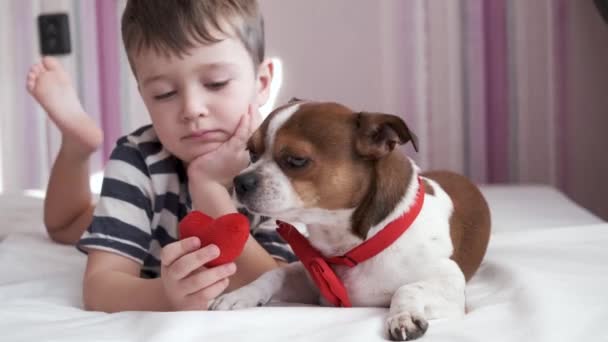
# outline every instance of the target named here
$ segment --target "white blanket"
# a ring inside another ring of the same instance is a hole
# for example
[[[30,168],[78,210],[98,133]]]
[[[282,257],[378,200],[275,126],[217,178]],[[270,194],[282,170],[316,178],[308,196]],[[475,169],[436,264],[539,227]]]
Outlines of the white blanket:
[[[463,319],[431,321],[424,341],[608,341],[608,225],[574,204],[552,189],[543,187],[503,188],[483,188],[491,204],[495,226],[487,256],[480,270],[467,286],[467,314]],[[378,308],[359,308],[347,309],[289,305],[259,308],[230,312],[195,312],[161,313],[127,312],[112,314],[84,311],[81,307],[81,281],[85,258],[73,248],[51,243],[45,236],[39,219],[29,219],[18,214],[19,196],[9,198],[0,196],[0,231],[6,236],[0,244],[0,341],[238,341],[381,341],[386,339],[384,323],[387,310]],[[32,205],[21,211],[33,218],[32,211],[39,210],[39,202],[24,201]],[[21,225],[29,223],[30,227],[14,227],[13,224]]]

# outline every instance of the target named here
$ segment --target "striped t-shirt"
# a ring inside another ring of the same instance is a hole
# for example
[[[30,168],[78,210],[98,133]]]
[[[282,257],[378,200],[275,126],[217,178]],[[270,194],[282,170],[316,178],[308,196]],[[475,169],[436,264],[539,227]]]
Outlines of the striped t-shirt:
[[[178,222],[192,210],[187,180],[187,174],[182,162],[164,148],[158,138],[153,126],[147,125],[130,134],[119,139],[105,168],[102,189],[94,214],[93,221],[77,245],[78,249],[86,253],[86,249],[97,249],[119,254],[142,264],[142,275],[150,277],[160,276],[160,249],[178,239]],[[290,262],[295,260],[290,248],[278,235],[274,229],[274,220],[260,218],[241,211],[249,217],[252,236],[275,258]]]

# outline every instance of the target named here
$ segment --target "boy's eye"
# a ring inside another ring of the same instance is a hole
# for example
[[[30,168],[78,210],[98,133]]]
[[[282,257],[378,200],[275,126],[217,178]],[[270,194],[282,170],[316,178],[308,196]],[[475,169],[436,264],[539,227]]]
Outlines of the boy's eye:
[[[219,90],[223,88],[228,84],[230,80],[226,80],[224,81],[218,82],[214,82],[206,83],[205,86],[206,87],[211,90]]]
[[[173,91],[169,92],[155,96],[154,97],[155,100],[161,100],[169,98],[177,93],[175,92],[177,91]]]

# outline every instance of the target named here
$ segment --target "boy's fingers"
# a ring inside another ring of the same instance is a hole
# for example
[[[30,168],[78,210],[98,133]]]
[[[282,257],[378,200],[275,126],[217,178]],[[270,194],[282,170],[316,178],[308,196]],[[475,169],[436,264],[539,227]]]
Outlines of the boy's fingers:
[[[196,251],[186,254],[179,258],[172,264],[171,263],[169,272],[172,278],[177,279],[183,279],[196,270],[208,262],[218,257],[220,253],[219,248],[214,245],[208,245]]]
[[[242,116],[233,135],[231,137],[227,143],[233,151],[235,150],[239,151],[239,150],[243,149],[247,141],[251,135],[254,128],[254,118],[257,112],[256,106],[250,105],[248,107],[247,113]]]
[[[184,255],[193,251],[194,251],[200,247],[200,240],[195,237],[191,237],[186,239],[175,242],[167,245],[161,249],[160,257],[162,266],[167,267],[169,266],[179,258]]]
[[[251,115],[248,113],[242,117],[240,122],[233,136],[230,140],[234,148],[239,149],[244,146],[246,142],[249,138],[249,133],[251,122]]]
[[[241,170],[246,168],[250,163],[251,161],[249,152],[247,149],[243,148],[238,152],[236,157],[241,163],[241,167],[240,165]]]
[[[186,301],[199,302],[207,302],[208,307],[212,300],[216,298],[223,293],[229,284],[229,278],[225,278],[199,291],[186,296]]]
[[[193,294],[202,290],[203,290],[232,275],[236,272],[236,265],[233,263],[226,264],[204,270],[193,274],[183,279],[180,283],[182,293],[189,294]],[[213,296],[208,298],[214,298]]]

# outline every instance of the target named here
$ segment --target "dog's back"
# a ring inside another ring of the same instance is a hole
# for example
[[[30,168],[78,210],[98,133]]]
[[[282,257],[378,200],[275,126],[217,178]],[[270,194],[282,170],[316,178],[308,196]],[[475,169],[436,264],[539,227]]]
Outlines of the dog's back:
[[[454,206],[454,211],[450,219],[451,237],[454,248],[452,259],[458,264],[468,281],[478,269],[485,254],[489,242],[491,221],[489,208],[486,201],[476,185],[463,176],[455,173],[444,171],[423,172],[422,176],[427,177],[437,182],[450,197]]]

